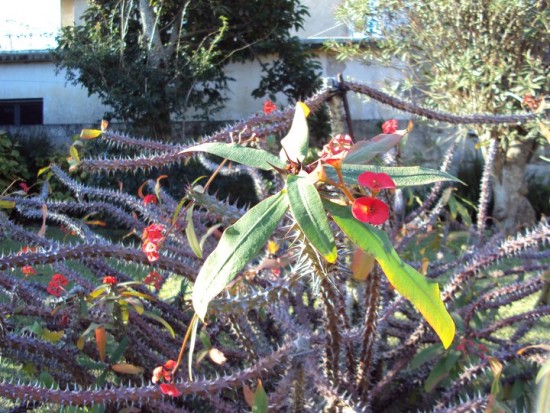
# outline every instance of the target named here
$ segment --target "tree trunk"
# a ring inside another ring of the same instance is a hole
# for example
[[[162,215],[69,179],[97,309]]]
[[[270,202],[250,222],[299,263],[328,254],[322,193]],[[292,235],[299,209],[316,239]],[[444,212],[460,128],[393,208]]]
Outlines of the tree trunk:
[[[526,168],[536,147],[536,140],[521,140],[517,138],[506,147],[498,149],[495,159],[492,184],[494,205],[492,214],[498,226],[507,233],[512,234],[523,228],[532,226],[536,220],[535,211],[526,196],[527,192],[527,184],[525,176]]]

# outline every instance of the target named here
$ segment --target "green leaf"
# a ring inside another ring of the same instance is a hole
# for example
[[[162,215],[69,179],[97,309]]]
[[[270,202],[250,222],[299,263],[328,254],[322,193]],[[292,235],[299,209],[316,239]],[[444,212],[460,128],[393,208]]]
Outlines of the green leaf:
[[[175,338],[175,333],[173,329],[169,323],[161,317],[154,313],[147,311],[143,311],[143,315],[160,323],[167,329],[173,338]]]
[[[353,145],[342,163],[346,164],[364,164],[368,162],[376,156],[385,153],[394,146],[398,144],[402,138],[408,131],[404,130],[397,131],[393,134],[380,134],[369,140],[362,140]]]
[[[254,404],[252,408],[252,413],[268,413],[268,398],[266,393],[263,387],[261,380],[258,380],[258,384],[254,396]]]
[[[281,145],[284,150],[281,150],[280,155],[280,159],[283,161],[287,161],[287,156],[292,161],[303,161],[307,155],[309,144],[309,132],[306,118],[309,110],[305,104],[301,102],[297,102],[293,120],[289,133],[281,140]]]
[[[254,257],[265,243],[276,227],[288,207],[288,199],[284,190],[264,200],[251,209],[234,224],[225,230],[216,249],[208,256],[200,271],[194,284],[192,298],[194,310],[203,321],[209,302],[224,289],[227,285],[247,263],[250,259]]]
[[[188,210],[186,215],[187,225],[185,231],[186,235],[189,245],[196,256],[201,259],[203,258],[202,250],[195,232],[193,220],[193,212],[194,206],[192,205]]]
[[[431,371],[429,375],[424,384],[424,391],[430,393],[437,385],[437,384],[447,377],[449,373],[449,371],[446,366],[446,358],[442,358],[434,367]]]
[[[274,168],[270,165],[280,168],[285,168],[286,162],[281,161],[278,157],[266,151],[243,146],[234,142],[230,144],[217,142],[212,142],[208,143],[204,143],[184,150],[179,153],[204,152],[216,155],[248,166],[265,170],[270,170]]]
[[[335,263],[337,256],[337,252],[333,234],[329,225],[325,210],[318,192],[315,186],[308,178],[294,175],[288,175],[287,182],[287,186],[290,209],[296,221],[304,234],[309,241],[329,263]]]
[[[409,265],[402,261],[392,246],[386,233],[370,225],[362,223],[354,218],[349,207],[343,207],[327,201],[324,204],[338,226],[344,231],[351,241],[364,251],[374,256],[384,272],[389,281],[399,293],[409,300],[420,312],[435,331],[442,342],[444,347],[448,348],[452,342],[455,334],[455,323],[447,311],[440,296],[438,283],[431,282]]]
[[[397,187],[401,188],[404,187],[424,185],[442,181],[462,182],[459,179],[447,173],[440,171],[422,167],[388,167],[372,165],[364,165],[342,164],[342,173],[345,184],[354,185],[358,184],[357,180],[360,174],[367,171],[378,173],[385,173],[391,176]],[[333,168],[327,165],[325,169],[328,176],[332,179],[336,181],[338,180],[336,172]]]
[[[444,351],[440,343],[435,343],[423,349],[416,354],[409,365],[410,369],[415,369],[419,367],[425,363],[434,359],[442,355]]]
[[[117,363],[122,355],[123,355],[128,345],[128,338],[129,337],[125,336],[124,337],[113,352],[109,360],[111,364]]]

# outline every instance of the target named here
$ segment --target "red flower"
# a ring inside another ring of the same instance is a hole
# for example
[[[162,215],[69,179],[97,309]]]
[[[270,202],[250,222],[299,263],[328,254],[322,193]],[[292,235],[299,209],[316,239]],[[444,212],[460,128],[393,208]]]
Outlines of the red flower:
[[[181,391],[176,388],[173,384],[162,383],[161,385],[160,383],[160,389],[163,394],[173,397],[177,397],[181,395]]]
[[[30,188],[28,186],[25,182],[21,182],[20,184],[19,182],[19,187],[26,193],[28,193]]]
[[[160,256],[158,252],[159,245],[164,239],[164,226],[160,224],[152,224],[145,228],[142,237],[143,242],[142,245],[142,249],[145,254],[150,262],[158,260]]]
[[[157,383],[162,379],[167,382],[172,381],[172,371],[175,367],[177,363],[173,360],[169,360],[162,366],[157,366],[153,371],[152,383]]]
[[[278,109],[277,108],[277,107],[272,101],[268,100],[264,103],[263,108],[264,114],[268,115],[269,114]]]
[[[59,297],[63,292],[64,291],[60,284],[57,282],[52,280],[48,283],[47,290],[48,293],[56,297]]]
[[[152,285],[158,290],[160,289],[163,279],[163,277],[159,274],[153,271],[149,271],[151,272],[145,277],[144,282],[146,284]]]
[[[392,134],[396,132],[398,127],[398,122],[396,119],[392,119],[384,122],[381,127],[384,134]]]
[[[382,201],[378,199],[370,197],[362,197],[355,200],[352,206],[352,214],[357,220],[374,225],[379,225],[384,223],[389,218],[389,206]]]
[[[358,176],[358,182],[373,192],[378,192],[383,189],[395,189],[396,185],[390,176],[384,173],[365,172]]]
[[[143,201],[143,205],[147,205],[151,203],[152,204],[156,204],[157,202],[157,198],[155,195],[151,194],[144,196],[142,203]]]
[[[117,277],[111,276],[104,276],[102,282],[104,284],[116,285],[118,282],[116,278]]]
[[[332,138],[329,143],[324,146],[320,155],[320,159],[326,162],[335,167],[339,167],[342,161],[347,155],[349,151],[353,144],[352,138],[348,135],[339,134]]]
[[[64,275],[60,274],[56,274],[52,276],[52,282],[54,282],[58,284],[63,287],[67,285],[69,282],[69,281]]]
[[[32,266],[28,265],[24,266],[21,268],[23,274],[28,277],[29,276],[38,274],[37,273],[37,272]]]

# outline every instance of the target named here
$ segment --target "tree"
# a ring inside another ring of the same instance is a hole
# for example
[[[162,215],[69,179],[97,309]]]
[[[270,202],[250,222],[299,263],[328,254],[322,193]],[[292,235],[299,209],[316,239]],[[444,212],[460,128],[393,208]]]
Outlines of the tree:
[[[389,63],[399,61],[405,74],[402,90],[411,92],[425,104],[435,109],[462,114],[486,113],[491,114],[508,114],[525,110],[521,103],[525,95],[541,95],[549,86],[547,73],[549,34],[547,24],[550,13],[545,0],[433,0],[425,3],[403,0],[389,0],[382,2],[367,0],[346,0],[338,11],[339,18],[363,31],[366,25],[374,26],[378,35],[374,44],[336,46],[341,58],[355,57],[371,63],[372,59]],[[478,126],[474,127],[483,144],[498,138],[499,143],[493,170],[493,217],[509,232],[533,223],[535,216],[534,211],[526,197],[525,169],[537,146],[537,124],[510,126],[504,125]]]
[[[292,90],[301,94],[310,94],[318,85],[318,65],[289,32],[301,28],[307,9],[297,0],[238,0],[230,2],[201,0],[184,2],[172,0],[96,0],[90,3],[82,18],[82,24],[62,29],[54,54],[58,69],[67,69],[67,79],[85,86],[90,94],[97,93],[103,102],[113,108],[113,115],[125,121],[131,121],[157,135],[168,136],[171,115],[181,116],[192,111],[198,116],[207,118],[225,102],[224,92],[230,80],[222,69],[230,62],[252,60],[269,45],[277,47],[270,52],[282,52],[277,65],[282,67],[281,72],[274,72],[269,65],[264,65],[265,74],[271,79],[268,86],[257,90],[256,95],[285,91],[285,85],[277,81],[290,73],[301,73],[295,80],[298,84]],[[297,99],[303,96],[289,94],[290,98]]]

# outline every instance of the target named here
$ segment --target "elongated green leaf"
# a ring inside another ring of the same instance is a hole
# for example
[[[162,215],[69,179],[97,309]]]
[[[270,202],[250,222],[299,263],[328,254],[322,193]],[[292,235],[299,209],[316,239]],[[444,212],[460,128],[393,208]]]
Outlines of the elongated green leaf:
[[[385,173],[390,175],[398,188],[423,185],[429,184],[441,181],[448,181],[461,182],[459,179],[447,173],[440,171],[422,167],[388,167],[372,165],[364,165],[342,164],[342,173],[345,183],[352,185],[358,184],[357,180],[360,174],[367,171],[378,173]],[[335,170],[327,165],[326,170],[327,175],[333,180],[337,180],[337,175]]]
[[[306,177],[302,177],[294,175],[289,175],[287,179],[287,185],[290,208],[292,214],[306,237],[311,243],[328,262],[332,263],[336,261],[337,256],[337,252],[333,235],[329,225],[325,210],[318,192],[312,182]]]
[[[376,156],[385,153],[394,146],[398,144],[402,138],[409,131],[405,130],[396,131],[394,134],[381,134],[369,140],[362,140],[353,145],[344,160],[344,164],[365,164]]]
[[[280,154],[280,158],[283,162],[287,160],[287,154],[289,159],[295,162],[298,161],[303,161],[308,152],[309,140],[309,132],[306,118],[309,113],[309,109],[303,102],[297,102],[293,120],[289,133],[281,140],[281,145],[284,150],[281,150]]]
[[[187,225],[185,231],[188,242],[192,250],[198,258],[202,259],[203,255],[202,254],[202,249],[200,245],[194,228],[193,218],[193,214],[194,204],[188,210],[186,215]]]
[[[226,144],[228,143],[212,142],[198,145],[184,150],[179,153],[204,152],[219,156],[251,167],[259,168],[265,170],[270,170],[274,168],[271,165],[281,168],[285,168],[286,163],[280,159],[275,155],[263,150],[246,147],[236,143]]]
[[[161,317],[154,313],[147,311],[143,311],[143,315],[160,323],[166,328],[173,338],[175,338],[175,333],[173,329],[169,323]]]
[[[326,208],[331,214],[336,223],[356,245],[364,251],[374,256],[384,272],[389,281],[399,293],[409,300],[420,312],[435,331],[441,340],[445,348],[449,347],[453,340],[455,333],[455,324],[445,307],[441,298],[438,284],[429,281],[408,264],[402,262],[390,242],[386,233],[370,225],[359,222],[353,216],[349,207],[343,207],[327,201],[324,203]]]
[[[250,259],[254,257],[270,236],[283,216],[288,206],[288,198],[285,190],[266,199],[251,209],[234,224],[225,230],[216,249],[208,256],[200,271],[194,284],[192,298],[194,310],[203,321],[209,302],[224,289],[227,285],[247,263]]]

